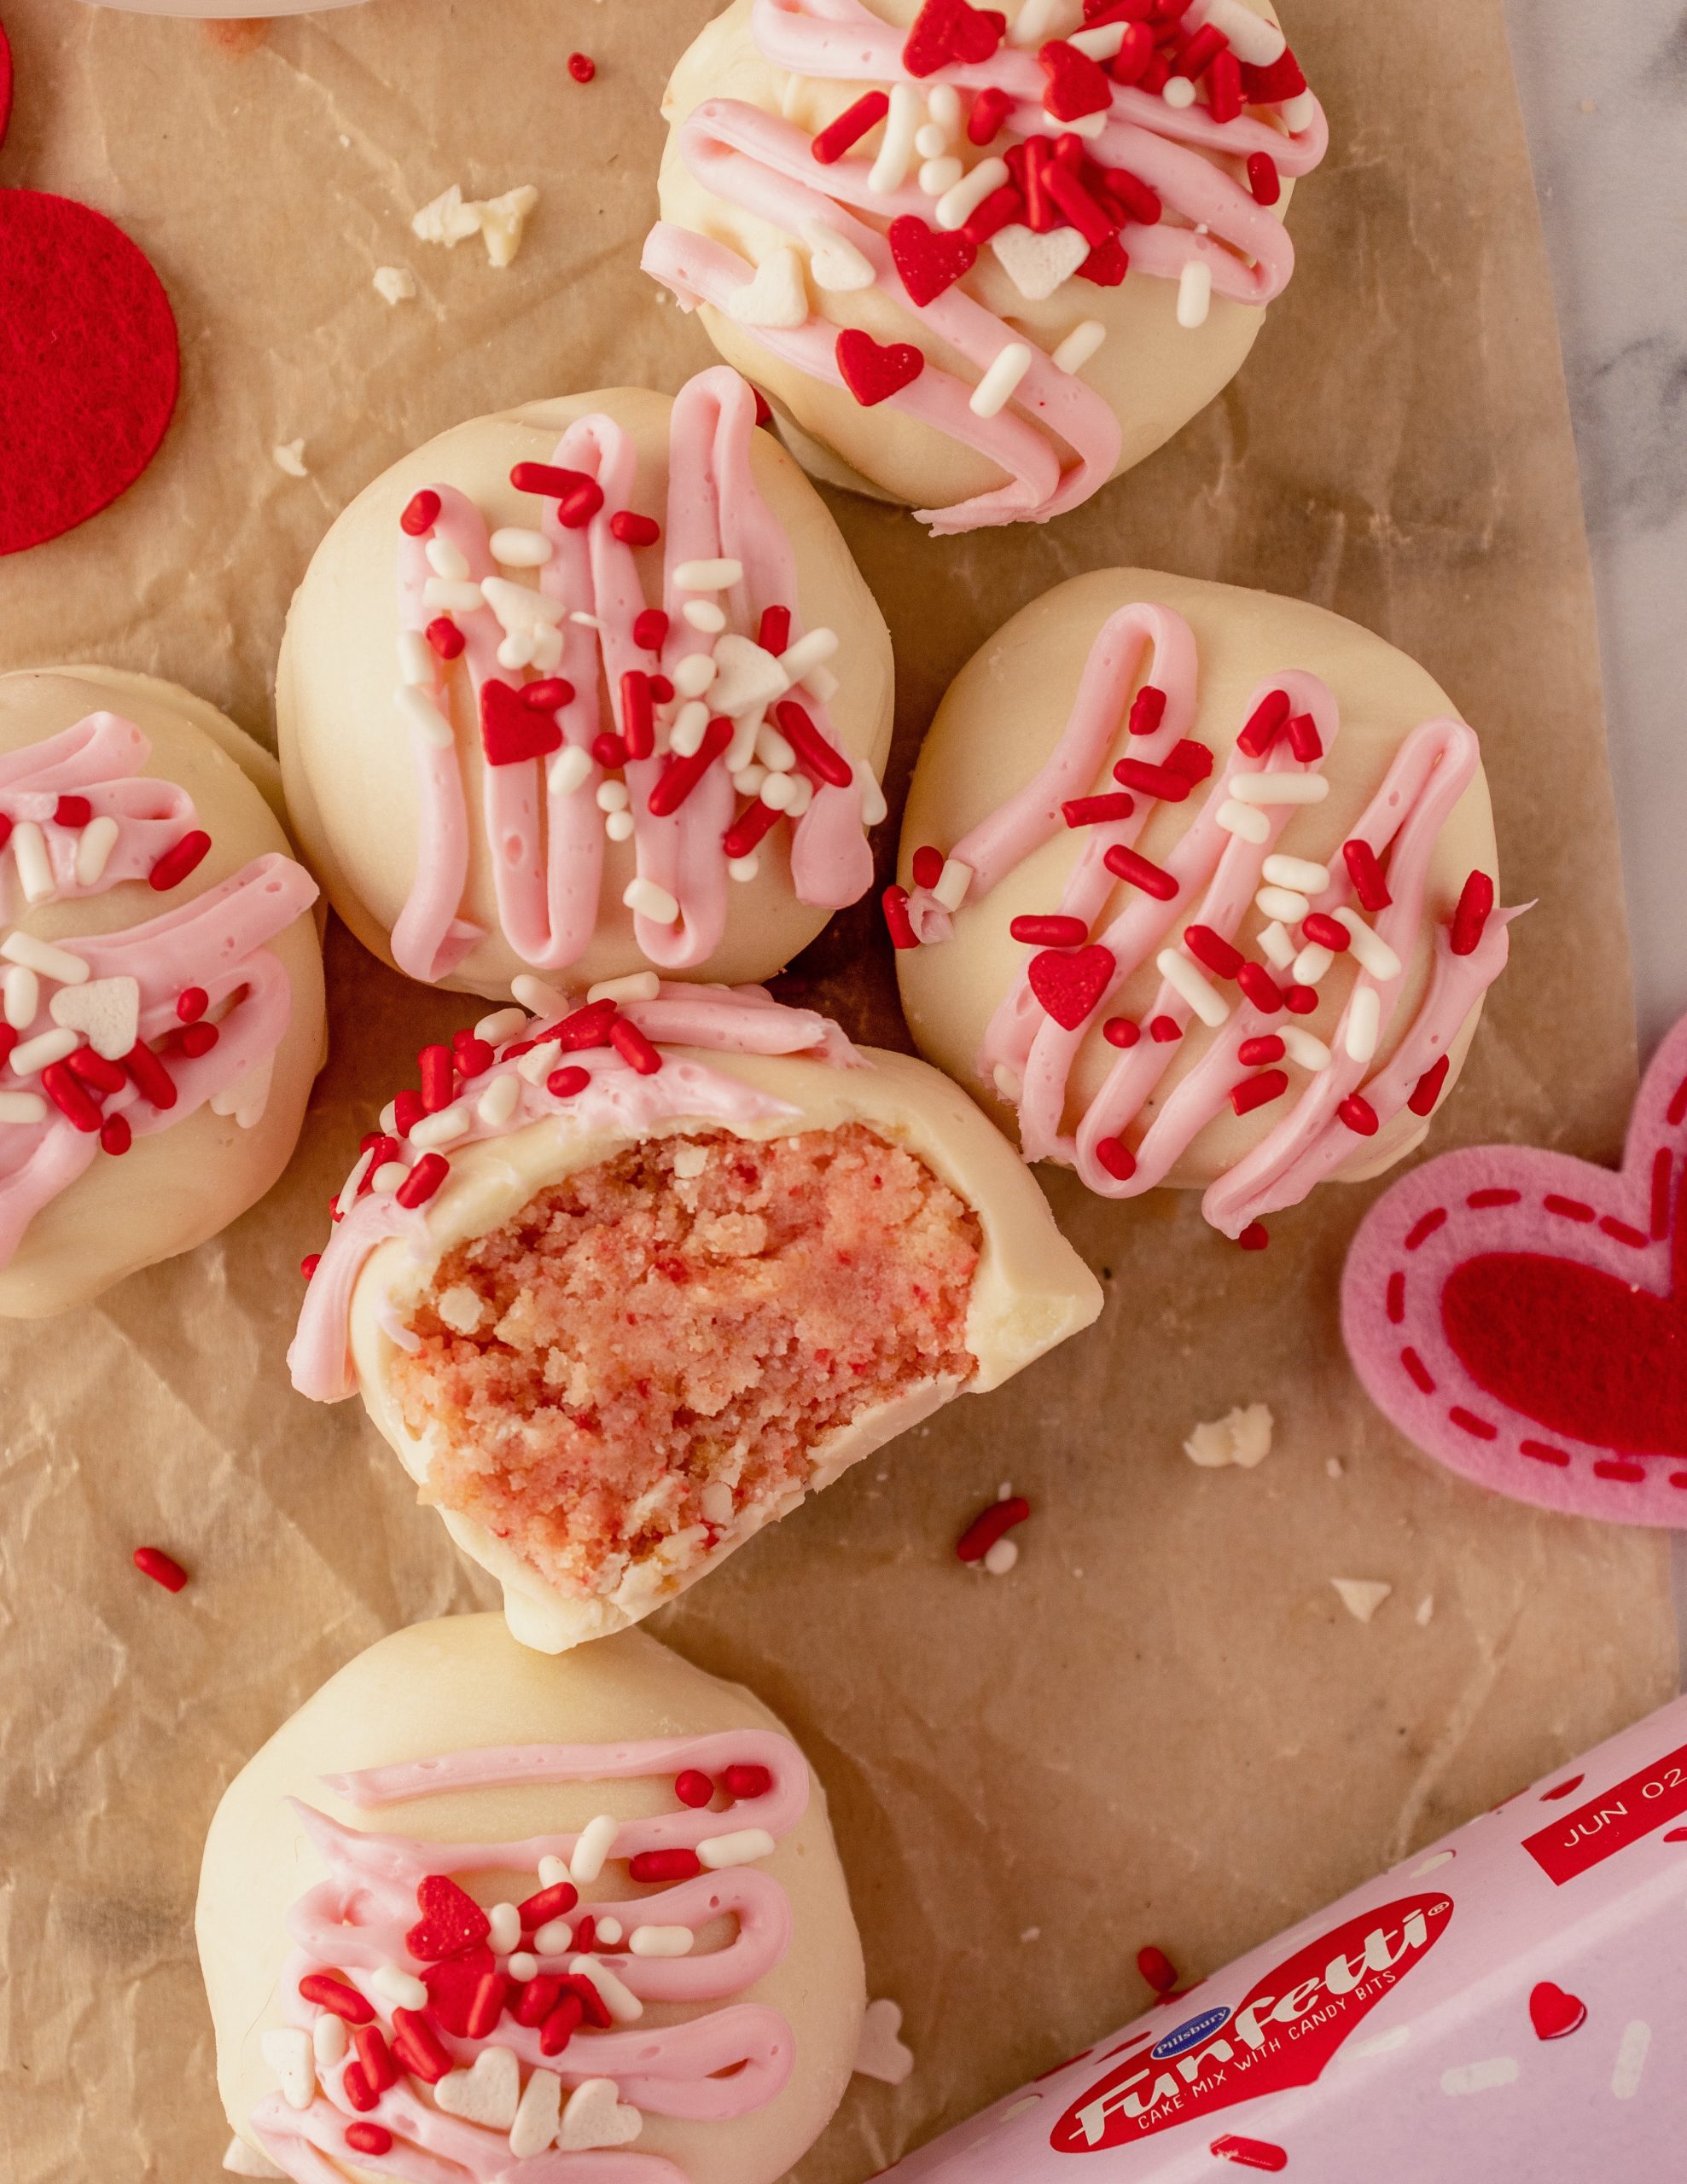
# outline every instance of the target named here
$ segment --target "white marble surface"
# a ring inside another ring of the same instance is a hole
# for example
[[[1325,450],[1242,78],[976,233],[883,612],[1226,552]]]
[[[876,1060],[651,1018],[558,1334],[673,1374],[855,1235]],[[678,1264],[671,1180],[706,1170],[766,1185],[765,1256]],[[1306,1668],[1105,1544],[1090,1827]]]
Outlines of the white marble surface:
[[[1505,0],[1552,266],[1594,561],[1605,689],[1623,844],[1643,1053],[1687,1007],[1687,0]]]

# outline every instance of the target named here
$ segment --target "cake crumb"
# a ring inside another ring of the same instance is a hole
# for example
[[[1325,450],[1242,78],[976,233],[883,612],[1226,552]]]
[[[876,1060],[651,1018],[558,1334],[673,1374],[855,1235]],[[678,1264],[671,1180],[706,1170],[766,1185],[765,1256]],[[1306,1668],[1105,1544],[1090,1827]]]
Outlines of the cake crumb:
[[[894,2086],[905,2082],[914,2070],[914,2054],[899,2036],[903,2014],[899,2006],[886,1998],[869,2001],[863,2018],[854,2070],[858,2073]]]
[[[272,448],[272,457],[277,467],[287,474],[296,479],[303,479],[310,475],[303,456],[305,443],[301,437],[285,444],[278,444]]]
[[[1391,1584],[1382,1581],[1333,1577],[1329,1582],[1348,1612],[1359,1623],[1368,1624],[1393,1589]]]
[[[1427,1627],[1433,1618],[1435,1605],[1434,1594],[1428,1594],[1421,1600],[1415,1612],[1415,1621],[1419,1628]]]
[[[422,241],[438,243],[449,249],[477,234],[483,237],[492,264],[501,269],[512,263],[521,247],[526,223],[538,202],[538,192],[532,185],[521,185],[489,200],[465,200],[460,184],[453,184],[413,216],[412,232]]]
[[[414,273],[406,267],[384,265],[375,268],[372,278],[373,285],[380,296],[391,305],[413,299],[417,293],[417,283]]]
[[[483,1300],[474,1290],[466,1285],[460,1284],[447,1289],[439,1298],[436,1308],[439,1318],[456,1333],[464,1335],[473,1333],[481,1324],[484,1316]]]
[[[1235,1466],[1250,1470],[1258,1467],[1271,1451],[1274,1424],[1273,1415],[1267,1405],[1258,1403],[1232,1409],[1222,1420],[1199,1423],[1184,1443],[1184,1453],[1199,1467],[1214,1468]]]

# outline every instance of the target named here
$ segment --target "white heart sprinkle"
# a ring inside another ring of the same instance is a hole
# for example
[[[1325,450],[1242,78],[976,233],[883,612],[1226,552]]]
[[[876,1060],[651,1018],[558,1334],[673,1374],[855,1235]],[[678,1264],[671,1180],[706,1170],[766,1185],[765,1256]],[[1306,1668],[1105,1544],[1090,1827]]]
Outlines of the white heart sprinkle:
[[[824,221],[807,218],[801,223],[799,231],[811,254],[811,270],[817,286],[830,293],[847,293],[873,287],[877,278],[871,263],[857,247]]]
[[[561,2078],[550,2071],[536,2068],[530,2075],[509,2130],[509,2141],[512,2153],[522,2160],[549,2148],[556,2137],[561,2104]]]
[[[95,1052],[105,1059],[119,1060],[133,1048],[138,1038],[139,985],[134,978],[120,976],[91,980],[79,985],[58,989],[49,1005],[53,1022],[63,1028],[85,1033]]]
[[[912,2072],[915,2062],[913,2053],[899,2037],[903,2013],[898,2003],[883,1998],[869,2002],[863,2018],[854,2071],[858,2073],[894,2086],[905,2082]]]
[[[747,636],[729,630],[718,636],[713,654],[717,672],[709,691],[709,711],[735,718],[766,706],[782,696],[789,687],[789,679],[777,658]]]
[[[1039,301],[1049,299],[1073,276],[1090,254],[1090,246],[1074,229],[1062,228],[1041,235],[1020,224],[1007,225],[991,239],[991,248],[1016,289],[1027,300]]]
[[[782,244],[758,265],[753,279],[732,293],[726,304],[728,316],[742,326],[768,328],[794,328],[805,323],[809,316],[808,300],[800,258],[793,247]]]
[[[438,2106],[449,2115],[499,2131],[509,2131],[516,2119],[521,2093],[518,2058],[512,2049],[492,2045],[481,2050],[471,2068],[454,2070],[440,2079],[433,2089]]]
[[[643,2117],[637,2108],[620,2103],[618,2087],[614,2080],[599,2078],[585,2080],[573,2091],[562,2112],[556,2142],[565,2152],[609,2148],[630,2144],[640,2135]]]

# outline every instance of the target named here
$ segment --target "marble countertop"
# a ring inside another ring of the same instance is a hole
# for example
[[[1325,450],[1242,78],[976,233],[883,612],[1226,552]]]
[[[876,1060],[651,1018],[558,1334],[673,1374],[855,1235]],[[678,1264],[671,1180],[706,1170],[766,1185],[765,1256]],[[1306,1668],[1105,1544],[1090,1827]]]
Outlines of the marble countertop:
[[[1620,0],[1614,9],[1574,0],[1506,0],[1508,21],[1551,262],[1593,560],[1612,758],[1622,838],[1643,1054],[1687,1007],[1687,6],[1683,0]]]

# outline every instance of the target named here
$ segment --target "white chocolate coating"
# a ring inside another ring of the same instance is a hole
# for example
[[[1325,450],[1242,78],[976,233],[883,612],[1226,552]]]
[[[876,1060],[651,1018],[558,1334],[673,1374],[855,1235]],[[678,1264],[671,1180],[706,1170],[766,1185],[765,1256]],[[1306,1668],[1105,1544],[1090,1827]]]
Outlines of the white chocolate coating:
[[[986,247],[961,285],[1025,340],[1051,354],[1082,322],[1097,321],[1106,339],[1078,374],[1117,417],[1120,440],[1110,474],[1117,476],[1155,451],[1217,396],[1242,367],[1265,322],[1265,308],[1218,293],[1199,327],[1178,324],[1178,282],[1134,269],[1119,287],[1104,288],[1073,277],[1041,301],[1022,294]],[[951,508],[1003,487],[1008,474],[986,455],[889,402],[864,408],[846,388],[806,372],[707,301],[698,316],[719,353],[765,391],[802,462],[826,479],[928,511]],[[720,241],[755,267],[800,237],[713,192],[687,166],[679,144],[680,125],[707,100],[736,100],[813,136],[853,103],[869,83],[791,77],[758,51],[751,30],[752,0],[736,0],[701,32],[675,69],[662,104],[671,130],[659,180],[662,218],[678,229]],[[809,280],[808,307],[829,328],[862,327],[881,343],[916,340],[933,361],[971,383],[980,374],[928,326],[897,283],[838,292]],[[912,25],[922,0],[866,0],[875,15],[901,28]],[[1294,183],[1285,173],[1274,218],[1286,214]],[[1011,34],[1024,0],[1002,0]],[[1277,16],[1262,0],[1241,2],[1271,24]],[[1238,160],[1214,160],[1246,187]],[[828,170],[816,166],[810,184],[823,190]]]
[[[311,1083],[324,1058],[325,1026],[321,949],[315,920],[301,915],[269,944],[291,985],[291,1018],[276,1054],[270,1092],[260,1118],[248,1129],[205,1105],[154,1134],[142,1134],[119,1159],[102,1155],[32,1218],[18,1247],[0,1271],[0,1316],[38,1318],[89,1302],[125,1275],[205,1243],[258,1201],[278,1179],[295,1147]],[[53,667],[0,676],[0,753],[11,753],[65,731],[96,711],[115,712],[143,731],[152,748],[142,772],[187,791],[212,846],[186,882],[164,897],[136,881],[26,909],[9,923],[44,940],[73,944],[79,936],[121,932],[198,897],[265,853],[288,854],[276,762],[215,708],[171,682],[104,667]]]
[[[939,705],[913,779],[903,829],[901,877],[907,883],[917,845],[946,849],[1022,786],[1048,758],[1065,729],[1092,643],[1110,615],[1135,601],[1168,607],[1191,625],[1198,664],[1198,704],[1190,733],[1223,763],[1245,721],[1250,695],[1267,679],[1298,669],[1323,680],[1340,706],[1341,733],[1321,770],[1329,783],[1327,799],[1294,810],[1278,851],[1341,870],[1341,846],[1411,729],[1455,708],[1423,668],[1365,630],[1319,607],[1259,592],[1138,570],[1108,570],[1071,580],[1036,600],[997,632],[963,668]],[[1009,937],[1014,917],[1052,911],[1084,845],[1083,830],[1059,828],[984,897],[964,902],[944,944],[898,953],[898,967],[906,1019],[922,1051],[958,1080],[1010,1131],[1016,1112],[979,1070],[980,1047],[992,1014],[1033,950]],[[1399,1042],[1428,984],[1433,925],[1448,920],[1469,872],[1495,869],[1494,833],[1486,780],[1478,770],[1443,826],[1428,866],[1423,926],[1405,970],[1399,1008],[1376,1052],[1380,1069]],[[1202,1189],[1234,1167],[1275,1124],[1270,1107],[1238,1117],[1227,1107],[1196,1136],[1166,1181]],[[1151,1009],[1160,975],[1149,961],[1089,1028],[1069,1078],[1068,1121],[1091,1103],[1119,1055],[1101,1036],[1104,1014],[1141,1019]],[[1422,1141],[1428,1122],[1404,1108],[1370,1137],[1356,1136],[1338,1176],[1358,1181],[1387,1169]],[[1149,1124],[1213,1044],[1214,1032],[1192,1019],[1143,1114]],[[1201,809],[1205,785],[1186,804],[1156,804],[1137,847],[1160,864]],[[1334,1002],[1352,981],[1351,957],[1341,957],[1324,984],[1318,1016],[1274,1019],[1329,1036]],[[1480,1012],[1477,1002],[1451,1042],[1449,1083],[1456,1077]],[[1131,744],[1122,725],[1091,789],[1111,790],[1110,766]],[[1250,907],[1236,943],[1256,957],[1264,915]]]
[[[672,1804],[671,1784],[654,1779],[458,1790],[359,1812],[323,1788],[319,1777],[458,1751],[512,1745],[608,1745],[782,1725],[749,1693],[707,1675],[640,1633],[557,1662],[514,1644],[498,1617],[474,1614],[422,1623],[383,1639],[333,1676],[268,1742],[228,1787],[211,1826],[201,1871],[195,1929],[216,2035],[218,2088],[231,2126],[255,2150],[249,2117],[276,2083],[260,2051],[263,2034],[285,2023],[280,1979],[289,1953],[287,1914],[327,1870],[287,1799],[295,1798],[352,1826],[441,1843],[499,1843],[579,1827],[599,1812],[630,1819]],[[841,2097],[853,2065],[866,1995],[860,1949],[819,1783],[812,1782],[806,1811],[758,1867],[785,1891],[794,1921],[783,1959],[736,2000],[767,2006],[787,2019],[794,2038],[795,2071],[766,2106],[723,2121],[648,2115],[635,2151],[668,2158],[692,2184],[774,2184],[821,2134]],[[647,2023],[671,2023],[697,2013],[691,2006],[653,2005]],[[378,2182],[379,2175],[346,2155],[334,2172]]]
[[[454,485],[480,508],[492,529],[533,526],[542,503],[509,483],[517,462],[553,463],[560,436],[576,420],[602,412],[628,433],[637,455],[637,512],[666,522],[671,398],[639,389],[615,389],[528,405],[457,427],[397,462],[342,511],[316,553],[292,605],[278,669],[277,716],[288,807],[307,857],[337,911],[371,951],[393,962],[392,935],[414,882],[422,810],[406,730],[393,706],[400,621],[398,518],[415,493],[433,484]],[[760,497],[794,553],[803,627],[837,633],[831,722],[842,751],[878,774],[890,746],[893,676],[888,631],[834,523],[800,469],[765,431],[752,433],[751,470]],[[771,976],[820,932],[829,913],[796,899],[782,829],[763,845],[755,878],[730,884],[724,937],[707,961],[686,966],[684,975],[739,983]],[[503,999],[526,965],[500,929],[480,801],[485,765],[467,677],[459,664],[449,677],[453,728],[469,816],[469,865],[459,914],[485,935],[440,985]],[[571,983],[587,985],[649,968],[621,897],[636,871],[632,841],[606,843],[597,926],[584,953],[565,969]],[[646,598],[662,601],[663,543],[637,550]],[[608,690],[599,688],[606,727],[611,717]]]
[[[726,1121],[724,1127],[753,1140],[864,1123],[917,1156],[978,1215],[984,1242],[969,1299],[964,1340],[978,1367],[970,1391],[988,1391],[1098,1316],[1101,1287],[1057,1230],[1038,1186],[1005,1141],[945,1077],[911,1057],[863,1048],[869,1067],[843,1068],[804,1058],[671,1050],[785,1104],[793,1112]],[[472,1145],[453,1157],[449,1181],[428,1206],[426,1250],[418,1253],[406,1237],[385,1241],[369,1255],[352,1295],[351,1345],[361,1392],[372,1419],[420,1485],[425,1486],[432,1458],[429,1440],[410,1432],[392,1387],[391,1368],[400,1354],[387,1329],[406,1317],[449,1249],[508,1222],[536,1194],[579,1170],[610,1159],[635,1140],[623,1130],[582,1127],[564,1117]],[[478,1523],[440,1511],[457,1544],[503,1585],[509,1627],[526,1644],[553,1653],[625,1627],[674,1597],[745,1542],[754,1528],[743,1521],[725,1533],[712,1553],[680,1571],[638,1565],[608,1599],[567,1596],[550,1587],[524,1560]],[[828,1436],[817,1448],[806,1491],[814,1492],[963,1391],[951,1377],[926,1383]],[[645,1135],[686,1133],[687,1120],[676,1115]],[[796,1488],[772,1515],[785,1515],[805,1495]],[[715,1130],[724,1124],[713,1116],[689,1127]]]

